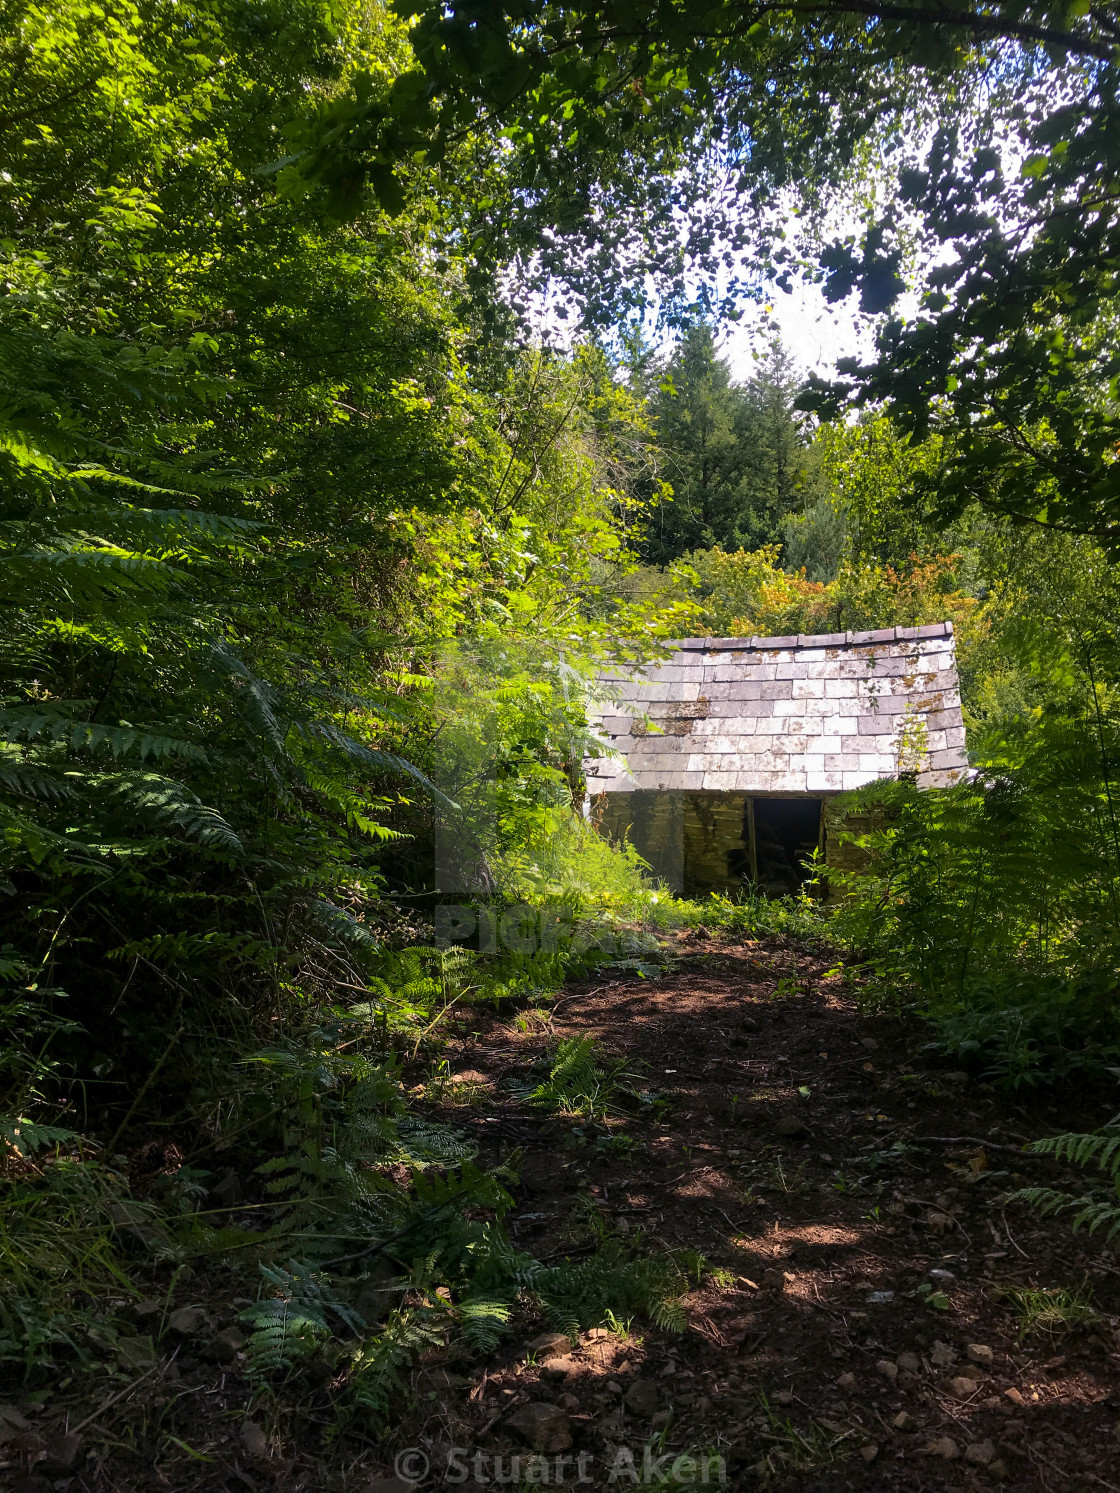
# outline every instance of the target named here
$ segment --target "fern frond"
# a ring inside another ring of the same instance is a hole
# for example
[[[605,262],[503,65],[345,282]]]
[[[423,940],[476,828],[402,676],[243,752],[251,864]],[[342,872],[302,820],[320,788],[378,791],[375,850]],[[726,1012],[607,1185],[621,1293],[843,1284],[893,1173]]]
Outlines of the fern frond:
[[[437,803],[453,811],[458,808],[418,767],[398,755],[371,748],[339,728],[332,721],[315,720],[293,723],[293,729],[311,741],[323,741],[354,763],[372,771],[402,774],[419,783]]]
[[[521,1283],[537,1294],[549,1320],[558,1330],[573,1334],[582,1328],[602,1322],[608,1309],[618,1315],[645,1315],[669,1331],[683,1331],[686,1321],[679,1299],[689,1287],[687,1277],[675,1255],[627,1257],[617,1246],[604,1246],[589,1260],[544,1268],[536,1264],[521,1272]]]
[[[1104,1131],[1089,1134],[1071,1132],[1045,1138],[1031,1144],[1030,1150],[1040,1154],[1047,1154],[1083,1167],[1095,1163],[1099,1171],[1107,1173],[1113,1196],[1094,1194],[1078,1195],[1052,1188],[1036,1187],[1022,1189],[1011,1195],[1014,1200],[1023,1201],[1044,1216],[1076,1210],[1070,1222],[1074,1230],[1085,1228],[1090,1235],[1104,1228],[1106,1241],[1111,1241],[1120,1231],[1120,1131],[1110,1127]]]
[[[449,1127],[419,1118],[410,1117],[400,1120],[397,1126],[398,1153],[397,1158],[418,1170],[434,1165],[444,1166],[471,1160],[477,1152],[477,1145]]]
[[[1069,1193],[1046,1187],[1032,1187],[1019,1190],[1011,1195],[1011,1201],[1022,1201],[1034,1209],[1043,1217],[1052,1215],[1064,1209],[1082,1204],[1088,1200],[1084,1198],[1078,1198]]]
[[[276,712],[276,693],[268,683],[253,673],[239,656],[223,641],[214,641],[210,643],[209,655],[219,675],[237,684],[237,697],[245,718],[279,758],[288,758],[286,743],[287,731],[281,725]]]
[[[427,1307],[410,1307],[392,1312],[383,1331],[363,1346],[353,1358],[348,1387],[352,1402],[362,1410],[379,1431],[386,1426],[392,1406],[394,1396],[405,1389],[404,1370],[425,1351],[444,1345],[449,1321],[445,1312]]]
[[[521,1099],[532,1106],[556,1113],[585,1115],[593,1118],[608,1113],[614,1108],[614,1096],[620,1087],[625,1071],[625,1062],[619,1061],[605,1066],[601,1060],[601,1047],[594,1037],[584,1035],[564,1039],[557,1045],[547,1077],[535,1084],[519,1083],[511,1086]]]
[[[129,727],[102,725],[76,719],[61,708],[19,707],[0,709],[0,740],[30,742],[42,738],[65,745],[74,751],[108,749],[115,759],[135,752],[143,761],[150,757],[157,759],[172,757],[200,763],[207,761],[205,752],[193,744],[181,739]]]
[[[1120,1174],[1120,1130],[1112,1132],[1086,1133],[1066,1133],[1034,1141],[1029,1148],[1033,1152],[1052,1155],[1057,1159],[1068,1161],[1080,1166],[1085,1166],[1094,1159],[1102,1171],[1106,1170],[1114,1177]]]
[[[1110,1242],[1120,1231],[1120,1205],[1112,1200],[1095,1199],[1085,1200],[1071,1221],[1071,1226],[1075,1229],[1086,1227],[1086,1232],[1091,1235],[1101,1228],[1105,1229],[1105,1241]]]
[[[114,780],[113,792],[133,808],[161,823],[175,826],[188,838],[208,847],[240,853],[244,850],[241,839],[217,810],[203,803],[185,786],[161,775],[130,773]]]
[[[53,802],[72,801],[76,795],[75,787],[59,775],[44,769],[42,765],[28,760],[19,749],[0,742],[0,789],[25,799]]]
[[[511,1309],[508,1301],[484,1295],[477,1295],[460,1300],[457,1307],[462,1337],[467,1346],[478,1353],[490,1353],[496,1350],[509,1325]]]
[[[349,912],[326,900],[322,900],[312,904],[312,910],[317,919],[343,942],[378,949],[381,945],[381,940],[376,935]]]
[[[334,1312],[352,1331],[360,1332],[367,1326],[353,1308],[339,1298],[332,1288],[330,1278],[306,1262],[292,1261],[287,1268],[260,1264],[260,1272],[274,1293],[242,1312],[241,1319],[254,1328],[246,1349],[249,1372],[254,1375],[264,1375],[290,1369],[299,1360],[308,1356],[332,1331],[327,1312]]]

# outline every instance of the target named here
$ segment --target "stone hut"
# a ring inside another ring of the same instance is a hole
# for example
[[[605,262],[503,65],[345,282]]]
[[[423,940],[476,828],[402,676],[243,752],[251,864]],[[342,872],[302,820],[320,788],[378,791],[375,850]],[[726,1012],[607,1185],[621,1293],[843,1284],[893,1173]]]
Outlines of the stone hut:
[[[627,836],[666,884],[684,895],[737,891],[747,882],[771,894],[794,890],[804,878],[803,859],[819,845],[828,861],[839,863],[835,836],[830,840],[828,802],[838,794],[877,780],[912,772],[920,787],[947,786],[967,772],[952,623],[820,635],[681,639],[665,662],[632,674],[614,670],[600,676],[599,734],[612,753],[587,762],[588,813],[612,837]]]

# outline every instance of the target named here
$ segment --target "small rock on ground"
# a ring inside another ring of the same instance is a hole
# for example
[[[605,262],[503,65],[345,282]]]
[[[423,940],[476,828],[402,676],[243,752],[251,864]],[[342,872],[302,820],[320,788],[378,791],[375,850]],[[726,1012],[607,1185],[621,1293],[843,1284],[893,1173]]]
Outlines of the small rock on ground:
[[[264,1460],[268,1458],[269,1452],[268,1440],[262,1427],[257,1423],[250,1421],[244,1421],[240,1428],[240,1437],[242,1444],[249,1455],[257,1459]]]
[[[952,1377],[948,1382],[948,1390],[958,1399],[969,1399],[976,1391],[978,1386],[976,1380],[963,1375]]]
[[[625,1405],[630,1412],[643,1419],[650,1419],[659,1408],[660,1402],[657,1388],[652,1380],[638,1378],[631,1386],[625,1396]]]
[[[571,1342],[568,1336],[562,1333],[545,1333],[536,1338],[528,1344],[527,1351],[535,1354],[542,1359],[553,1356],[571,1353]],[[597,1330],[593,1328],[588,1337],[597,1334]]]
[[[535,1451],[551,1453],[567,1450],[572,1444],[571,1423],[568,1414],[557,1406],[544,1403],[535,1403],[524,1406],[508,1419],[508,1426],[522,1436]]]
[[[48,1445],[44,1467],[47,1471],[57,1473],[70,1473],[75,1470],[84,1452],[83,1437],[72,1432],[59,1437]]]
[[[246,1338],[236,1327],[230,1327],[217,1334],[207,1348],[205,1355],[220,1363],[230,1363],[245,1346]]]
[[[168,1326],[171,1331],[183,1336],[190,1336],[198,1333],[205,1323],[205,1315],[201,1307],[192,1306],[179,1308],[168,1317]]]
[[[949,1436],[942,1436],[930,1440],[926,1445],[925,1449],[928,1454],[938,1456],[947,1460],[954,1459],[959,1456],[959,1450],[955,1442]]]

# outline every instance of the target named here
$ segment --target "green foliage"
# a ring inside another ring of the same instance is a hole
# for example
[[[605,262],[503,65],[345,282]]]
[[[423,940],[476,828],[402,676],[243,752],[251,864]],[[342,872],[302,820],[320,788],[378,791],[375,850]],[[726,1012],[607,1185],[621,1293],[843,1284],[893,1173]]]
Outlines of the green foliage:
[[[1001,6],[990,15],[917,13],[830,4],[818,12],[765,12],[750,26],[730,0],[684,11],[614,2],[597,6],[534,0],[480,28],[469,4],[424,4],[411,20],[416,66],[390,90],[365,77],[344,97],[308,110],[287,179],[294,194],[321,185],[335,213],[354,212],[366,186],[380,196],[395,165],[402,186],[410,162],[443,163],[460,142],[503,137],[505,156],[475,150],[470,166],[485,182],[487,197],[460,206],[488,265],[519,253],[538,256],[540,278],[575,284],[597,316],[618,316],[656,288],[674,310],[758,291],[758,266],[764,263],[784,290],[799,265],[798,250],[820,249],[822,206],[870,160],[892,156],[926,118],[967,122],[985,106],[1003,122],[1026,92],[1048,121],[1057,110],[1045,46],[1055,48],[1075,77],[1085,58],[1106,72],[1115,45],[1107,18],[1037,5]],[[881,311],[897,289],[902,252],[881,225],[859,255],[837,249],[827,262],[848,290],[861,283],[864,311]],[[781,193],[799,195],[807,219],[803,245],[770,214]]]
[[[242,1313],[242,1319],[253,1328],[247,1349],[248,1365],[253,1374],[274,1373],[291,1368],[298,1360],[310,1356],[318,1345],[329,1337],[336,1320],[355,1333],[367,1324],[331,1287],[329,1278],[296,1260],[287,1267],[261,1265],[261,1274],[273,1293]]]
[[[810,881],[798,896],[770,897],[747,889],[736,900],[716,894],[702,900],[675,899],[659,905],[650,915],[652,926],[667,929],[703,927],[713,932],[741,938],[760,938],[776,934],[812,942],[825,939],[831,934],[827,909],[813,893],[814,887]]]
[[[155,1211],[127,1201],[127,1181],[119,1173],[86,1157],[71,1154],[46,1163],[39,1171],[26,1170],[6,1178],[0,1220],[0,1360],[28,1375],[61,1348],[84,1357],[86,1333],[97,1319],[90,1313],[74,1307],[76,1293],[84,1293],[90,1302],[108,1295],[131,1295],[129,1238],[125,1225],[142,1230],[155,1222]],[[19,1142],[27,1144],[26,1126],[20,1126]]]
[[[327,99],[358,71],[385,87],[407,58],[400,26],[357,9],[266,5],[248,29],[233,10],[64,6],[56,13],[16,2],[0,69],[14,111],[0,125],[9,178],[0,212],[6,293],[0,311],[0,556],[7,578],[0,662],[0,884],[10,889],[4,937],[29,973],[20,1018],[53,1024],[45,1050],[56,1105],[81,1060],[86,1123],[101,1124],[118,1096],[166,1064],[145,1097],[199,1113],[220,1102],[223,1082],[286,1006],[374,976],[386,881],[423,892],[431,885],[433,817],[470,811],[452,796],[475,776],[495,785],[500,852],[526,881],[563,882],[563,861],[534,869],[552,825],[568,818],[585,730],[582,705],[593,660],[623,632],[657,629],[649,608],[600,605],[591,621],[596,563],[625,563],[625,525],[649,421],[597,350],[478,352],[473,324],[459,317],[462,266],[432,257],[430,214],[325,227],[310,203],[277,202],[272,177],[259,174],[303,98]],[[602,881],[622,868],[620,896],[636,893],[637,873],[589,843],[579,853]],[[493,772],[475,755],[459,774],[448,745],[458,736],[486,742]],[[27,1114],[27,1094],[17,1083],[0,1109]]]
[[[1092,1163],[1106,1176],[1108,1191],[1101,1195],[1099,1191],[1079,1196],[1053,1188],[1037,1187],[1023,1189],[1014,1195],[1016,1199],[1027,1203],[1043,1215],[1072,1212],[1071,1224],[1074,1229],[1085,1227],[1090,1234],[1103,1230],[1106,1242],[1110,1242],[1120,1231],[1120,1130],[1110,1129],[1103,1132],[1088,1134],[1066,1133],[1033,1142],[1031,1150],[1086,1168]]]
[[[1016,1087],[1100,1070],[1120,1054],[1120,1018],[1113,975],[1120,941],[1120,843],[1116,831],[1116,776],[1120,747],[1114,626],[1116,575],[1095,547],[1080,541],[991,535],[977,553],[996,573],[968,647],[965,686],[975,777],[947,790],[924,791],[906,782],[863,789],[850,805],[849,836],[865,866],[858,874],[829,873],[831,882],[844,892],[835,933],[867,959],[879,994],[910,1004],[916,996],[934,1020],[937,1045],[956,1060],[984,1065],[993,1076]]]
[[[367,1417],[375,1429],[384,1430],[389,1425],[394,1402],[407,1388],[407,1371],[425,1350],[442,1345],[445,1340],[446,1321],[443,1313],[421,1307],[393,1313],[383,1330],[365,1343],[352,1359],[347,1388],[353,1405]]]
[[[616,1317],[647,1316],[663,1329],[676,1332],[684,1330],[685,1318],[679,1299],[689,1287],[683,1261],[675,1255],[635,1256],[617,1243],[603,1243],[591,1259],[548,1267],[535,1267],[523,1273],[522,1281],[538,1296],[553,1327],[574,1336],[583,1328],[603,1322],[609,1310]]]
[[[896,166],[897,202],[868,228],[863,251],[873,242],[893,248],[896,264],[902,239],[917,230],[940,264],[926,276],[920,315],[905,325],[893,316],[880,328],[874,362],[844,361],[845,380],[815,399],[818,408],[834,410],[846,394],[858,405],[885,403],[904,433],[923,439],[932,429],[943,437],[939,467],[916,483],[916,499],[949,516],[979,500],[992,511],[1110,540],[1117,498],[1114,455],[1118,426],[1110,393],[1116,374],[1111,293],[1120,256],[1120,219],[1093,183],[1114,170],[1113,135],[1117,105],[1114,58],[1102,68],[1068,59],[1062,71],[1070,93],[1059,90],[1050,106],[1010,115],[1019,169],[1008,169],[1007,140],[994,119],[974,131],[943,125],[922,155],[904,150]],[[843,296],[864,277],[850,248],[835,247],[829,294]],[[893,302],[901,280],[880,309]]]
[[[591,1036],[575,1036],[561,1040],[551,1058],[546,1076],[535,1084],[521,1086],[521,1096],[528,1104],[551,1113],[579,1116],[587,1120],[599,1120],[616,1110],[616,1095],[624,1084],[626,1067],[624,1059],[604,1063],[600,1045]]]
[[[1033,1332],[1040,1331],[1052,1335],[1059,1329],[1068,1330],[1091,1320],[1095,1315],[1091,1303],[1091,1292],[1087,1285],[1073,1290],[1061,1287],[1041,1289],[1027,1288],[1009,1288],[1006,1293],[1020,1317],[1020,1342]]]
[[[641,371],[641,382],[652,385],[649,401],[662,454],[662,474],[672,493],[651,502],[644,548],[648,560],[662,566],[700,548],[751,549],[780,539],[786,516],[812,502],[815,466],[807,459],[804,436],[792,409],[798,384],[789,357],[776,345],[754,377],[744,386],[733,384],[726,361],[717,355],[714,332],[705,322],[690,324],[664,365]]]
[[[969,664],[985,776],[944,797],[887,789],[887,822],[866,841],[874,866],[839,917],[886,983],[916,982],[950,1042],[1015,1081],[1101,1063],[1113,1039],[1119,855],[1112,820],[1117,701],[1111,576],[1087,548],[1033,561],[986,529],[960,568],[930,536],[937,482],[956,507],[980,457],[992,462],[983,502],[1080,522],[1109,511],[1114,412],[1092,382],[1110,376],[1102,310],[1056,264],[1053,208],[1102,142],[1112,60],[1104,56],[1069,159],[1030,160],[1012,207],[1044,215],[1025,251],[1044,291],[1017,311],[1031,375],[1019,392],[1010,344],[975,333],[989,292],[971,276],[1009,273],[944,221],[938,191],[999,205],[995,170],[964,180],[947,135],[905,190],[916,214],[960,254],[956,311],[928,302],[936,369],[919,327],[897,332],[896,425],[874,418],[806,440],[780,353],[736,390],[700,317],[652,382],[649,358],[620,370],[591,342],[557,353],[510,334],[527,281],[562,267],[596,319],[648,248],[667,247],[668,317],[682,315],[719,238],[693,202],[728,205],[728,271],[779,190],[849,181],[909,109],[916,75],[965,105],[982,79],[995,106],[1039,79],[991,33],[1033,44],[1040,24],[1095,44],[1096,18],[1000,14],[965,51],[937,46],[949,21],[775,14],[745,35],[717,4],[698,49],[693,15],[628,15],[593,47],[569,45],[591,13],[533,0],[510,35],[444,5],[405,18],[355,5],[88,4],[11,2],[1,40],[0,557],[5,576],[0,654],[0,1133],[8,1186],[0,1205],[0,1355],[32,1379],[115,1343],[111,1301],[139,1293],[162,1263],[196,1257],[260,1268],[264,1294],[248,1315],[252,1373],[271,1378],[333,1368],[378,1432],[389,1424],[416,1355],[439,1343],[492,1353],[520,1295],[566,1328],[640,1312],[679,1327],[685,1263],[606,1240],[592,1260],[544,1265],[515,1249],[504,1227],[512,1173],[476,1165],[474,1145],[427,1114],[414,1086],[448,1022],[473,1001],[544,1001],[571,969],[648,964],[653,939],[636,922],[822,938],[827,922],[813,898],[674,905],[631,849],[606,844],[580,814],[592,681],[603,662],[652,659],[664,637],[711,626],[783,632],[966,616],[973,587],[991,622]],[[533,1106],[596,1121],[623,1097],[627,1075],[586,1039],[573,1039],[528,1089]],[[529,917],[537,942],[494,955],[434,947],[429,914],[451,884],[498,919]],[[890,227],[859,250],[825,252],[830,284],[885,305],[906,264]],[[234,1143],[266,1226],[256,1233],[202,1206],[209,1155]],[[191,1151],[178,1173],[125,1184],[144,1134]],[[768,230],[758,265],[784,275],[801,251]],[[1112,232],[1106,212],[1086,277],[1106,289]],[[750,216],[713,179],[738,158]],[[985,379],[964,378],[960,340],[986,348]],[[1038,472],[1054,456],[1071,463],[1068,492]],[[979,236],[1003,252],[1010,231],[997,213]],[[915,491],[929,497],[908,527],[896,519]]]
[[[510,898],[539,906],[565,920],[619,916],[630,919],[640,919],[656,892],[647,865],[631,844],[612,845],[588,820],[565,804],[558,807],[539,831],[522,835],[518,843],[496,857],[496,869]]]
[[[340,97],[306,110],[282,176],[293,196],[323,186],[334,213],[354,212],[366,188],[396,211],[407,189],[457,149],[487,186],[477,202],[460,193],[449,241],[477,245],[479,279],[531,259],[542,284],[568,283],[591,318],[620,320],[658,296],[662,313],[677,316],[759,294],[759,279],[788,291],[795,273],[823,278],[826,297],[880,318],[874,358],[841,360],[839,382],[819,386],[811,402],[825,410],[889,406],[906,436],[944,438],[938,470],[914,481],[913,507],[955,512],[979,500],[994,511],[1111,538],[1116,504],[1113,295],[1120,251],[1120,215],[1107,188],[1116,167],[1117,63],[1112,19],[1099,9],[1029,3],[942,12],[826,3],[814,11],[761,12],[753,25],[730,0],[687,10],[621,3],[593,6],[535,0],[478,27],[471,4],[425,4],[410,22],[416,65],[391,86],[362,74]],[[860,227],[830,241],[827,209],[838,204]],[[916,290],[918,314],[894,312],[905,289]],[[497,132],[502,152],[479,148]]]
[[[869,864],[856,873],[830,872],[830,880],[846,893],[836,917],[836,935],[865,956],[879,988],[909,1001],[912,986],[936,1022],[938,1045],[959,1061],[983,1063],[995,1077],[1016,1087],[1103,1066],[1118,1049],[1111,962],[1119,929],[1114,914],[1115,852],[1100,813],[1103,793],[1095,744],[1079,732],[1049,732],[1014,775],[990,772],[945,791],[923,791],[906,782],[881,784],[860,791],[852,806],[858,828],[848,833]]]

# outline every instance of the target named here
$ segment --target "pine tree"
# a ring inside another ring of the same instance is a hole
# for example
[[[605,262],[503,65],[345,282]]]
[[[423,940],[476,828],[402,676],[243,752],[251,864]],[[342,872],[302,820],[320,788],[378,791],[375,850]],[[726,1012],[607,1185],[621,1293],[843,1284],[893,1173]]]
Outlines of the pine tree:
[[[783,540],[783,521],[816,495],[812,478],[815,468],[806,459],[806,440],[793,406],[799,384],[793,361],[779,343],[772,344],[756,375],[745,384],[734,383],[728,361],[720,355],[712,326],[696,321],[685,331],[667,362],[651,400],[663,456],[663,475],[673,488],[673,500],[656,504],[649,526],[648,559],[662,565],[698,548],[751,549]]]

